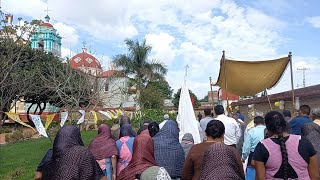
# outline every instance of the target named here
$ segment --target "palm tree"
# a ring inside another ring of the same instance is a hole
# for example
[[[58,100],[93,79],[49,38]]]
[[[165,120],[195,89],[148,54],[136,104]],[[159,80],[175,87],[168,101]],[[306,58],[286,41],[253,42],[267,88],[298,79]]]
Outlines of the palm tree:
[[[129,39],[125,39],[125,43],[128,49],[128,54],[122,54],[118,55],[113,58],[113,63],[115,67],[119,69],[119,70],[130,78],[130,85],[137,87],[137,95],[139,100],[139,95],[142,90],[147,86],[149,82],[162,80],[166,79],[163,77],[167,74],[167,69],[164,64],[155,60],[149,60],[148,57],[151,51],[152,47],[146,44],[146,39],[141,44],[137,39],[136,41]]]

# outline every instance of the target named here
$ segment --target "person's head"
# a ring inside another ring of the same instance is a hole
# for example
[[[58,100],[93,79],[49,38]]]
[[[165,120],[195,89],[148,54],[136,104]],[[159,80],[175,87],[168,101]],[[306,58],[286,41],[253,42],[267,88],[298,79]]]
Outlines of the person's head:
[[[139,131],[138,129],[137,135],[139,135],[144,131],[148,129],[148,125],[144,125],[144,123],[141,127],[140,125]]]
[[[152,121],[150,120],[146,120],[143,122],[143,126],[144,125],[148,126]]]
[[[310,114],[310,107],[307,105],[301,105],[299,109],[299,115],[304,115],[309,116]]]
[[[193,145],[194,141],[193,136],[191,133],[185,133],[182,139],[182,142],[192,143]]]
[[[313,108],[311,111],[310,117],[314,120],[316,119],[320,119],[320,108]]]
[[[158,123],[154,122],[153,122],[149,124],[148,127],[149,134],[152,138],[153,137],[158,133],[160,129]]]
[[[114,139],[117,140],[119,139],[120,133],[120,125],[119,124],[115,124],[111,127],[111,131]]]
[[[267,127],[269,137],[273,135],[282,135],[286,130],[286,122],[283,116],[280,112],[274,111],[270,111],[265,115],[265,119],[266,129]]]
[[[160,131],[154,136],[157,137],[162,137],[173,138],[178,140],[179,138],[179,129],[178,124],[177,122],[172,120],[168,120],[164,125]]]
[[[237,110],[236,113],[241,114],[240,110]]]
[[[81,137],[80,130],[75,126],[68,125],[61,128],[60,128],[54,140],[53,147],[53,157],[60,157],[72,147],[75,146],[84,146],[84,144]]]
[[[288,159],[288,155],[285,142],[285,138],[283,137],[283,133],[286,132],[287,128],[287,123],[284,118],[282,114],[276,111],[270,111],[272,112],[268,112],[265,116],[265,122],[269,138],[270,137],[278,138],[280,143],[280,149],[282,157],[282,164],[284,168],[284,179],[287,179],[288,173],[288,164],[289,166]]]
[[[164,116],[164,120],[169,120],[170,118],[168,114],[165,114]]]
[[[123,137],[127,136],[131,137],[135,137],[135,133],[132,128],[130,124],[125,124],[121,126],[120,131],[120,138]]]
[[[122,116],[120,120],[120,126],[124,125],[125,124],[131,124],[130,119],[128,116]]]
[[[223,138],[225,131],[225,127],[223,123],[221,121],[217,120],[211,120],[207,125],[205,132],[206,132],[207,137],[212,137],[210,138],[216,139]]]
[[[210,108],[206,108],[205,110],[204,108],[204,115],[207,116],[211,116],[211,109]]]
[[[286,118],[291,118],[291,112],[288,110],[283,110],[283,112],[282,113],[285,118],[288,117]]]
[[[220,115],[224,114],[224,107],[221,105],[216,105],[214,108],[215,113],[216,115]]]
[[[233,113],[232,116],[233,119],[238,120],[239,119],[239,115],[237,113]]]
[[[266,124],[265,123],[264,118],[261,116],[257,116],[255,117],[254,118],[254,122],[255,126],[262,125]]]
[[[109,126],[105,124],[101,124],[99,127],[98,132],[98,134],[104,134],[110,136],[111,136],[111,130]]]

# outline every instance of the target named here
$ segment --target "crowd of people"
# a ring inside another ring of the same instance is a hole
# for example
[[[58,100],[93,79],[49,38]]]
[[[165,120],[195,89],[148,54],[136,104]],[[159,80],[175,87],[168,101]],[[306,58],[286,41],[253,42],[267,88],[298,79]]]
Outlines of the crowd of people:
[[[107,125],[103,124],[99,126],[98,133],[87,148],[82,141],[80,131],[76,126],[64,126],[58,132],[53,144],[53,148],[49,150],[40,163],[36,171],[36,179],[84,179],[133,180],[172,179],[177,180],[212,180],[217,179],[221,180],[256,179],[261,180],[270,179],[291,179],[312,180],[319,179],[320,125],[320,108],[312,109],[310,114],[310,107],[306,105],[300,106],[298,117],[291,117],[290,111],[279,112],[273,111],[266,113],[264,117],[258,115],[246,126],[244,122],[244,116],[239,112],[233,113],[231,117],[226,116],[222,105],[216,105],[214,109],[215,117],[213,117],[210,109],[204,109],[204,117],[198,115],[199,121],[199,129],[203,143],[195,144],[191,133],[185,133],[179,142],[179,126],[177,122],[170,119],[168,115],[164,115],[164,121],[160,124],[149,121],[144,121],[137,133],[132,128],[129,117],[123,115],[119,124],[111,128]],[[247,162],[246,166],[242,165]]]

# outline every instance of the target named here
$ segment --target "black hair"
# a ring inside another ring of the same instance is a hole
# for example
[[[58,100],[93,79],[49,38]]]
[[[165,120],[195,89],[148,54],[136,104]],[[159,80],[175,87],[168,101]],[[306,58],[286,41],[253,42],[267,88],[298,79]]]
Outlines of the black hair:
[[[208,136],[210,136],[215,139],[216,138],[220,138],[225,132],[225,127],[223,123],[221,121],[217,120],[211,120],[207,125],[206,129],[205,131]]]
[[[207,116],[211,116],[211,109],[210,108],[206,108],[205,110],[204,108],[204,115]]]
[[[160,129],[158,123],[154,122],[153,122],[149,124],[148,127],[149,134],[152,138],[153,137],[158,133]]]
[[[254,117],[254,123],[257,124],[265,124],[265,121],[263,117],[261,116],[258,116]]]
[[[283,110],[282,114],[283,114],[284,117],[288,117],[291,118],[291,112],[288,110]]]
[[[299,111],[306,115],[310,115],[310,107],[307,105],[301,105],[299,109]]]
[[[224,107],[221,105],[216,105],[214,108],[215,114],[218,115],[224,114]]]
[[[285,140],[283,136],[283,132],[285,132],[287,128],[286,127],[287,124],[282,114],[276,111],[270,111],[272,112],[268,112],[265,116],[265,119],[266,127],[268,131],[278,135],[279,143],[280,141],[280,146],[282,157],[282,164],[284,168],[284,179],[288,179],[288,164],[289,166],[288,159],[288,155],[285,143]]]

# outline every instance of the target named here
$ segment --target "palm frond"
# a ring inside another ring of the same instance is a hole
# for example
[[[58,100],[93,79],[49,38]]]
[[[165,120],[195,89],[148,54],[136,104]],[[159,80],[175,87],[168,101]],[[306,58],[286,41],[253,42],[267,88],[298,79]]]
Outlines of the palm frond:
[[[126,55],[122,54],[115,56],[112,61],[116,68],[120,68],[118,69],[121,70],[124,74],[129,75],[127,74],[132,74],[134,72],[135,66],[131,59]]]

